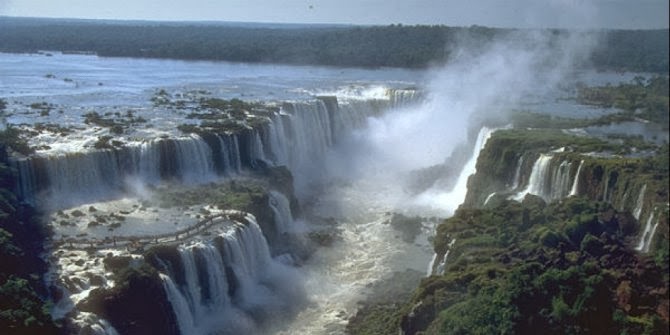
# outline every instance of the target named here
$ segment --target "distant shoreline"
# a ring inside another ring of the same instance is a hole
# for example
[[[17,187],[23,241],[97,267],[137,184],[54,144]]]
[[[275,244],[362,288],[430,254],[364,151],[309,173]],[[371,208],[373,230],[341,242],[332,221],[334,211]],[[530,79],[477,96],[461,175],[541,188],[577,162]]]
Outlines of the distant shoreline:
[[[598,41],[586,63],[577,65],[601,70],[668,73],[669,29],[644,30],[584,30],[491,28],[479,26],[451,27],[440,25],[406,25],[370,26],[303,24],[265,24],[209,22],[122,21],[102,20],[14,18],[0,16],[0,52],[15,53],[34,53],[44,50],[93,54],[103,57],[120,57],[265,63],[370,68],[428,68],[433,65],[447,62],[462,50],[482,50],[500,41],[511,41],[521,48],[535,44],[551,45],[571,36],[585,37]]]

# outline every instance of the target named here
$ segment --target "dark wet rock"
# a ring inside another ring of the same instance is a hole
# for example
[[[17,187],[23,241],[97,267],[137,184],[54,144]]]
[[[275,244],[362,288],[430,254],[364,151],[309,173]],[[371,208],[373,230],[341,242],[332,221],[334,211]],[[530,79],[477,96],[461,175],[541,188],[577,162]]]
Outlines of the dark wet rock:
[[[391,218],[387,221],[393,228],[401,233],[401,237],[404,242],[409,243],[413,243],[416,238],[421,232],[422,223],[423,219],[419,217],[409,217],[402,214],[394,213]]]
[[[152,268],[146,265],[136,269],[128,269],[118,276],[116,286],[111,289],[95,289],[89,293],[89,297],[78,304],[77,308],[83,311],[94,313],[103,318],[110,321],[114,328],[121,334],[155,334],[178,335],[179,331],[174,313],[157,272]]]

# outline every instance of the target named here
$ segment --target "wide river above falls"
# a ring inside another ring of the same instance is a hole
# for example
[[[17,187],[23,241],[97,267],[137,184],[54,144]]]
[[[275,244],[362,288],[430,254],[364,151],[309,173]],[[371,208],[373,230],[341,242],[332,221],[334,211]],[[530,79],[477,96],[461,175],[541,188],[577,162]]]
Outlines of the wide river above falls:
[[[46,52],[35,54],[0,54],[0,96],[9,105],[0,120],[12,125],[45,123],[76,127],[84,126],[82,115],[90,111],[124,113],[130,109],[160,130],[173,131],[186,115],[154,106],[151,100],[160,90],[181,95],[196,92],[218,98],[279,103],[283,101],[312,100],[317,96],[336,96],[339,101],[385,99],[389,89],[410,90],[448,96],[453,92],[436,92],[434,83],[440,71],[449,71],[449,66],[422,70],[393,69],[389,68],[367,69],[196,61],[114,58]],[[357,303],[369,293],[376,283],[389,279],[391,273],[409,271],[424,274],[433,254],[429,241],[435,221],[427,220],[410,240],[391,227],[392,212],[400,212],[416,216],[417,210],[408,205],[406,194],[401,194],[383,173],[360,173],[354,163],[346,164],[351,170],[325,172],[321,184],[309,189],[309,194],[297,194],[309,213],[328,220],[336,226],[337,237],[331,246],[319,249],[299,270],[304,280],[309,302],[295,320],[278,327],[282,334],[342,334],[349,317],[355,314]],[[575,102],[576,83],[591,85],[614,84],[632,79],[635,74],[602,73],[586,71],[570,73],[557,85],[522,97],[509,108],[535,111],[568,117],[593,118],[612,112],[612,110],[580,105]],[[466,80],[450,88],[456,91],[477,91],[477,84]],[[332,161],[352,159],[344,150],[336,151]],[[51,112],[43,113],[30,105],[44,103],[51,106]],[[312,223],[300,221],[297,226],[309,230]],[[387,140],[382,135],[369,138],[383,144]],[[374,131],[395,129],[382,127],[384,122],[378,122]],[[384,173],[384,165],[370,165],[377,167]],[[436,157],[437,161],[442,162],[447,157]],[[502,111],[506,106],[496,106]]]

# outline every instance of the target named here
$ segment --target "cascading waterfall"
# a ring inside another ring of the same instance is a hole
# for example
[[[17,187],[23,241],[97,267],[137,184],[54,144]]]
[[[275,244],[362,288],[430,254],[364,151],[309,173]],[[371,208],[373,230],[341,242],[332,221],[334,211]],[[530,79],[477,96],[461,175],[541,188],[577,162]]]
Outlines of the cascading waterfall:
[[[214,162],[216,165],[218,161],[218,170],[225,174],[232,174],[239,173],[242,167],[239,144],[237,136],[221,134],[215,135],[219,145],[218,160]]]
[[[281,161],[281,164],[287,165],[291,171],[298,172],[302,166],[306,166],[317,157],[322,157],[333,142],[332,137],[332,127],[326,106],[320,99],[313,103],[301,103],[285,104],[282,111],[288,121],[280,126],[276,126],[284,121],[275,117],[272,123],[276,125],[269,130],[276,132],[268,137],[275,142],[270,145],[272,150]]]
[[[541,197],[546,201],[552,201],[564,198],[569,195],[576,189],[578,181],[579,169],[571,180],[572,162],[565,160],[561,161],[560,164],[556,164],[554,155],[550,154],[541,154],[534,164],[529,177],[528,184],[525,189],[517,193],[509,198],[519,201],[523,199],[526,194],[531,194]]]
[[[653,241],[653,237],[659,224],[660,220],[656,220],[656,222],[652,224],[655,218],[655,214],[652,212],[649,216],[646,222],[645,227],[640,237],[638,244],[635,249],[644,253],[648,253],[650,249],[652,241]]]
[[[448,248],[445,252],[439,263],[435,264],[438,256],[436,252],[429,264],[428,271],[427,275],[439,275],[444,274],[444,272],[448,258],[448,256],[452,248],[456,241],[456,239],[452,239],[448,244]]]
[[[513,191],[517,189],[519,187],[521,174],[521,169],[523,164],[524,156],[520,156],[518,160],[514,177],[512,187],[511,185],[511,190]]]
[[[176,273],[162,273],[163,286],[172,305],[181,333],[190,335],[207,334],[253,334],[263,327],[259,320],[269,320],[295,308],[301,285],[296,281],[297,277],[292,269],[271,258],[269,248],[260,228],[251,214],[246,216],[246,225],[239,224],[230,231],[222,233],[212,241],[192,243],[178,247],[181,265],[172,264],[169,268]],[[170,261],[160,260],[166,264]],[[183,278],[180,283],[177,278]]]
[[[440,208],[448,210],[450,214],[464,201],[467,191],[467,181],[472,174],[476,173],[476,163],[480,153],[493,133],[498,129],[494,128],[482,127],[479,132],[473,149],[473,153],[461,172],[455,185],[451,192],[447,193],[441,193],[430,190],[418,196],[416,201],[419,203],[425,203],[433,199],[437,199]],[[434,265],[438,258],[437,254],[434,255],[429,265],[428,271],[428,275],[435,273],[442,273],[450,250],[447,250],[438,264]],[[455,239],[449,243],[449,249],[455,243]],[[435,272],[435,266],[440,270]]]
[[[472,154],[461,171],[455,185],[450,192],[445,192],[441,190],[430,189],[416,197],[415,202],[419,205],[428,204],[432,207],[436,207],[451,214],[463,202],[467,193],[467,183],[470,176],[476,172],[476,164],[479,154],[492,134],[499,129],[495,128],[482,127],[478,134]]]
[[[583,164],[584,164],[584,160],[581,160],[573,180],[572,186],[570,191],[569,196],[574,196],[578,195],[579,187],[579,178]]]
[[[646,184],[644,184],[640,191],[638,198],[637,197],[636,205],[633,212],[633,216],[639,221],[642,213],[644,202],[644,198],[646,190]]]
[[[369,116],[378,114],[391,105],[388,100],[363,100],[344,103],[341,109],[334,97],[327,103],[328,99],[323,98],[308,102],[285,103],[282,109],[269,117],[268,123],[238,134],[207,134],[207,138],[195,135],[165,139],[146,140],[140,143],[130,143],[121,148],[52,155],[43,154],[16,160],[14,164],[19,173],[18,192],[22,200],[33,204],[42,199],[52,207],[60,208],[115,196],[126,190],[130,180],[133,184],[155,185],[165,180],[176,180],[188,183],[201,183],[211,181],[220,176],[233,175],[245,168],[254,168],[256,162],[261,161],[273,165],[286,165],[296,174],[300,174],[321,160],[335,141],[335,135],[342,136],[347,132],[363,125]],[[69,194],[66,200],[62,194]]]
[[[418,98],[416,90],[406,89],[392,89],[390,95],[391,103],[393,107],[400,107],[416,102]]]
[[[550,165],[551,160],[553,156],[545,154],[541,154],[536,161],[533,166],[529,179],[527,187],[523,190],[512,196],[512,199],[519,201],[523,199],[526,194],[531,194],[540,196],[544,198],[546,187],[546,178]]]
[[[362,128],[366,126],[368,118],[379,115],[386,109],[388,105],[385,101],[379,100],[366,101],[360,100],[355,100],[351,101],[347,101],[339,104],[340,113],[333,114],[333,134],[339,138],[344,134],[348,133],[352,129]]]
[[[549,190],[548,198],[551,200],[555,200],[560,199],[568,195],[568,192],[570,184],[570,172],[572,165],[572,163],[568,161],[562,161],[560,165],[557,167],[553,173]]]
[[[197,135],[190,136],[192,137],[180,139],[174,141],[176,149],[176,156],[179,174],[184,182],[204,182],[213,179],[215,175],[213,160],[212,155],[212,151],[208,145]]]
[[[139,180],[144,183],[152,184],[163,179],[177,178],[186,182],[201,182],[211,180],[215,175],[211,149],[200,137],[196,135],[182,138],[152,140],[115,150],[108,149],[77,153],[45,156],[40,155],[15,161],[15,165],[18,171],[19,181],[18,193],[24,201],[35,203],[39,194],[46,194],[47,200],[57,207],[75,204],[79,201],[99,200],[123,191],[127,180]],[[65,200],[63,194],[68,194]]]
[[[249,151],[249,156],[252,161],[266,161],[264,145],[262,140],[261,135],[257,129],[254,129],[250,132],[252,133],[251,137],[251,141]]]
[[[279,111],[268,116],[268,123],[255,126],[237,133],[216,133],[147,140],[112,149],[96,150],[58,155],[39,154],[14,161],[19,173],[19,193],[25,201],[46,201],[60,208],[117,196],[128,190],[131,185],[157,185],[164,181],[199,183],[236,174],[260,161],[272,165],[286,165],[297,175],[304,166],[312,166],[322,158],[340,135],[365,124],[369,116],[377,115],[390,105],[389,100],[360,101],[348,102],[340,107],[335,99],[326,104],[322,98],[311,102],[286,103]],[[181,334],[225,334],[254,333],[264,326],[260,320],[272,321],[297,308],[304,297],[298,276],[278,258],[272,259],[265,237],[252,217],[247,217],[248,224],[219,235],[212,240],[179,246],[179,262],[166,267],[160,275],[167,296],[176,315]],[[270,207],[274,213],[277,234],[283,234],[294,230],[289,200],[282,194],[270,191]],[[51,199],[63,194],[68,195],[63,203],[56,203]],[[169,260],[163,259],[159,262],[167,264]]]
[[[496,192],[492,192],[494,193],[489,194],[486,198],[483,204],[483,206],[486,206],[493,196],[495,196]]]
[[[606,176],[603,184],[603,191],[601,200],[604,201],[608,201],[609,197],[609,188],[610,178],[610,174],[606,174]]]
[[[284,194],[276,191],[269,191],[269,205],[273,212],[274,216],[275,226],[277,234],[280,235],[287,233],[292,232],[293,228],[292,229],[293,219],[289,201]]]
[[[459,196],[460,201],[455,205],[458,205],[463,202],[463,198],[464,199],[467,192],[467,182],[470,176],[476,173],[476,164],[479,154],[484,147],[486,143],[491,136],[497,129],[491,129],[487,127],[482,127],[478,135],[475,145],[473,153],[461,172],[454,187],[453,192],[456,192]]]

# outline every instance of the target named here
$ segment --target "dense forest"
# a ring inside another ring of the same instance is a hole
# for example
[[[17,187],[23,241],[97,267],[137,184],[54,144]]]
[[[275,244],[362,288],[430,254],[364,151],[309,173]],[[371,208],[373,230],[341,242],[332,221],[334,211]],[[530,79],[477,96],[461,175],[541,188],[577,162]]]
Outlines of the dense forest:
[[[163,58],[197,60],[219,60],[241,62],[260,62],[340,66],[422,68],[434,63],[448,60],[457,47],[464,45],[482,47],[495,40],[513,34],[516,30],[484,27],[412,26],[395,25],[385,26],[355,26],[253,25],[130,22],[69,20],[27,19],[0,17],[0,52],[35,52],[41,50],[73,52],[91,52],[103,56]],[[600,69],[663,72],[668,72],[668,30],[634,30],[591,31],[600,40],[590,59],[590,65]],[[553,38],[559,38],[568,32],[562,30],[544,31]]]

